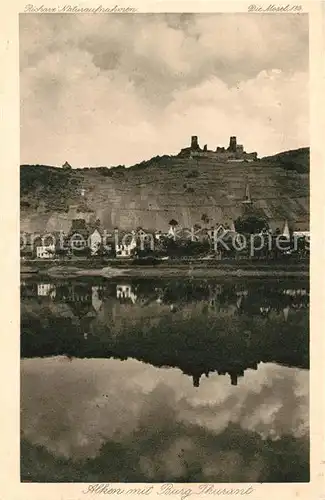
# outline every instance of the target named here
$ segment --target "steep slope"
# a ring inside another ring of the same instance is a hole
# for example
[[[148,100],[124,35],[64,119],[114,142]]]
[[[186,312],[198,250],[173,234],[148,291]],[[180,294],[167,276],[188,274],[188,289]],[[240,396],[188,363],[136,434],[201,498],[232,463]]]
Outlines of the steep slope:
[[[122,167],[110,168],[67,169],[38,165],[21,167],[21,231],[38,231],[69,230],[72,219],[82,217],[88,221],[99,219],[106,229],[117,227],[128,230],[141,226],[147,229],[167,230],[170,219],[176,219],[180,225],[188,227],[197,223],[202,225],[202,216],[207,216],[210,224],[229,223],[248,211],[260,214],[267,218],[272,226],[282,225],[285,219],[296,224],[309,224],[309,157],[307,149],[283,153],[250,163],[221,163],[210,158],[189,159],[177,157],[158,157],[126,169]],[[253,205],[242,204],[247,184]]]
[[[263,160],[268,162],[275,163],[284,168],[290,170],[294,170],[300,173],[309,173],[309,165],[310,157],[309,148],[299,148],[301,149],[287,151],[271,156],[263,158]]]

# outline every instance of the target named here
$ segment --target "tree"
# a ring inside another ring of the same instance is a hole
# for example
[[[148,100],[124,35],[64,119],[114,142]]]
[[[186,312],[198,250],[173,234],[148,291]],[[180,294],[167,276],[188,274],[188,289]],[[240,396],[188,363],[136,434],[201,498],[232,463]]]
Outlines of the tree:
[[[68,255],[68,248],[64,247],[63,248],[58,245],[57,246],[55,252],[57,257],[64,257]]]
[[[169,222],[169,224],[171,227],[175,227],[179,224],[178,223],[175,219],[171,219]]]
[[[204,213],[203,215],[202,213],[201,221],[206,224],[208,224],[210,220],[206,213]]]
[[[251,234],[255,234],[261,232],[264,228],[268,226],[268,225],[265,219],[252,215],[248,215],[250,216],[239,217],[235,222],[235,228],[237,232],[242,233]]]
[[[74,250],[74,255],[81,257],[90,257],[91,255],[91,248],[87,247],[89,246],[85,246]]]

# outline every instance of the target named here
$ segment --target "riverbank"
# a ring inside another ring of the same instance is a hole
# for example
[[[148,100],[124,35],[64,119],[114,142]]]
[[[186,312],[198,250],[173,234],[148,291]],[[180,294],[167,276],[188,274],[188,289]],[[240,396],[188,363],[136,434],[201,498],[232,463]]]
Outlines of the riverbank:
[[[161,262],[153,264],[131,265],[131,261],[115,262],[95,262],[91,261],[67,262],[53,261],[49,262],[31,261],[21,263],[21,274],[22,278],[33,277],[44,277],[63,278],[89,276],[108,278],[122,277],[129,278],[144,277],[153,278],[164,277],[168,278],[187,277],[222,277],[226,276],[233,277],[309,277],[309,262],[303,262],[246,262],[195,261],[183,262],[175,261]]]

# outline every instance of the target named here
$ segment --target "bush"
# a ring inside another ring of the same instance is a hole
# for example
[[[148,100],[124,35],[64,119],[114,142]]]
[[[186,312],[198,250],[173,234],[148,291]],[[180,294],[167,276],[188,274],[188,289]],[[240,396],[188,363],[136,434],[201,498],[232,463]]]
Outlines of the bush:
[[[251,216],[241,217],[238,218],[235,222],[235,227],[237,232],[247,234],[254,234],[258,233],[263,229],[268,226],[267,222],[265,219],[252,215]]]
[[[194,170],[190,172],[185,176],[188,178],[197,178],[199,176],[199,172],[196,170]]]
[[[136,258],[132,260],[132,265],[156,265],[160,263],[161,262],[157,259],[153,257],[146,257],[144,258]]]
[[[104,167],[100,169],[100,173],[105,177],[112,177],[113,173],[112,170],[107,168],[108,167]]]

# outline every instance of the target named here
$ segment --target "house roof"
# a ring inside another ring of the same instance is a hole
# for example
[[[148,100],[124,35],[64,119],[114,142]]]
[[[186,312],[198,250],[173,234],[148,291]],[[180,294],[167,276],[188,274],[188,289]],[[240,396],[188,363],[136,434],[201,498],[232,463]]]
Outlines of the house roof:
[[[73,219],[71,225],[69,232],[70,237],[73,233],[78,233],[85,237],[88,237],[92,234],[97,230],[102,237],[104,233],[104,229],[101,226],[101,224],[99,220],[87,222],[86,221],[85,219]]]
[[[294,226],[294,230],[297,231],[309,231],[310,229],[310,225],[309,221],[295,221]]]

